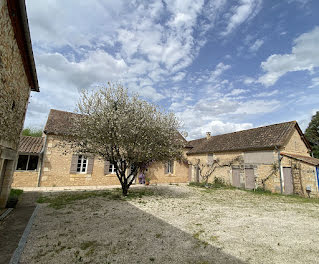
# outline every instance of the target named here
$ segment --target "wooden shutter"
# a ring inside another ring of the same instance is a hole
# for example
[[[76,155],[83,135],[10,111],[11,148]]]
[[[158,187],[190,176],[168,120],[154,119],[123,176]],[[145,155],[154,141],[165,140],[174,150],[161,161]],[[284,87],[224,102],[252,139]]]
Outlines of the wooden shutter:
[[[105,175],[110,174],[109,171],[110,162],[109,161],[105,161],[104,166],[104,173]]]
[[[166,161],[164,164],[164,174],[168,174],[168,165]]]
[[[77,154],[73,154],[72,157],[70,171],[71,174],[77,173],[77,166],[78,160],[78,156]]]
[[[87,170],[87,174],[92,174],[93,170],[94,162],[94,157],[88,157],[88,161],[86,162],[88,162],[87,167],[88,165]]]
[[[192,165],[189,165],[188,172],[188,181],[191,182],[192,180]]]
[[[172,160],[171,162],[170,160],[171,168],[171,173],[174,174],[174,160]]]

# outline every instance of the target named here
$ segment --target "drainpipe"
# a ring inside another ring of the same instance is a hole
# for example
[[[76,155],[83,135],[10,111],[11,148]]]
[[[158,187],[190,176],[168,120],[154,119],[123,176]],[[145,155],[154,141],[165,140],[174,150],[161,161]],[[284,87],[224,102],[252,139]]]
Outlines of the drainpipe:
[[[280,151],[276,145],[275,148],[277,150],[278,154],[278,161],[279,169],[280,183],[281,195],[283,192],[283,187],[282,178],[281,163],[281,158]]]
[[[43,147],[40,153],[40,166],[38,176],[37,183],[37,187],[40,187],[40,183],[42,174],[43,163],[44,159],[44,153],[47,140],[47,138],[46,134],[45,134]]]

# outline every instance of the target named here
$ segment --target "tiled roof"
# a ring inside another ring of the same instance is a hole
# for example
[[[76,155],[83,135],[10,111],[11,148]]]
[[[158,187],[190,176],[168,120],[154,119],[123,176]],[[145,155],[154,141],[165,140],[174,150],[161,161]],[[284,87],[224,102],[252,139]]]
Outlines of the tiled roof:
[[[285,156],[302,161],[303,162],[316,166],[318,166],[319,164],[319,159],[308,156],[298,155],[300,154],[294,154],[283,152],[279,153],[284,156]]]
[[[52,109],[51,109],[45,126],[44,131],[47,134],[62,135],[71,135],[72,128],[72,124],[74,124],[73,120],[81,115],[78,114],[64,111],[63,111]]]
[[[208,139],[204,138],[193,140],[188,142],[188,146],[193,148],[187,154],[192,154],[220,152],[226,151],[247,150],[265,149],[269,149],[282,146],[286,141],[295,127],[296,127],[301,134],[302,134],[298,125],[296,121],[288,122],[265,126],[241,131],[225,134],[214,136]],[[305,141],[308,147],[309,144]]]
[[[74,123],[74,119],[78,118],[82,115],[74,113],[52,109],[51,109],[45,126],[44,131],[47,134],[62,135],[71,135],[72,133],[72,126]],[[187,142],[185,138],[179,133],[176,134],[176,139],[180,140],[186,144]]]
[[[41,151],[43,147],[43,143],[44,139],[43,137],[36,137],[26,136],[22,136],[20,140],[19,146],[19,150],[18,150],[21,154],[21,152],[26,153],[30,153],[39,154]]]

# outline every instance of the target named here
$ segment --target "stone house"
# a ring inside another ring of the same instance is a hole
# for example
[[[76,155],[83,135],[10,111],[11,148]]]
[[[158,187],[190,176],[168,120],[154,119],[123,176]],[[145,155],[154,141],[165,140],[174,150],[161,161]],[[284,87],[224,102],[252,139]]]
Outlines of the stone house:
[[[303,196],[319,196],[318,191],[318,173],[319,159],[310,157],[311,149],[296,121],[291,121],[237,132],[214,136],[210,136],[209,132],[205,138],[194,140],[188,142],[188,149],[187,156],[190,163],[190,168],[189,181],[202,181],[202,177],[210,168],[212,173],[208,181],[212,182],[216,177],[222,180],[227,184],[242,188],[251,189],[261,188],[275,192],[282,192],[286,194],[299,194]],[[200,168],[204,168],[202,174],[200,172]]]
[[[0,189],[0,208],[4,208],[6,204],[9,193],[17,155],[20,135],[22,130],[29,98],[31,90],[39,92],[39,88],[33,55],[29,30],[25,4],[23,0],[0,0],[0,89],[1,93],[0,98]]]
[[[319,160],[310,156],[311,149],[296,121],[292,121],[231,133],[211,137],[209,132],[205,138],[189,141],[184,149],[185,159],[187,163],[179,161],[172,161],[166,164],[155,163],[148,167],[146,175],[151,178],[151,183],[173,183],[198,182],[203,181],[202,177],[209,169],[213,168],[208,181],[212,182],[217,178],[230,185],[240,188],[252,189],[261,188],[275,192],[281,192],[285,194],[298,194],[304,196],[318,196],[318,174]],[[13,186],[17,187],[92,186],[115,185],[119,184],[113,165],[96,157],[87,157],[73,153],[65,144],[61,144],[70,133],[70,121],[74,113],[55,110],[51,110],[45,128],[43,138],[37,138],[23,137],[20,142],[19,153],[19,158],[14,178]],[[204,166],[200,174],[200,165]]]
[[[119,181],[116,175],[114,166],[107,161],[103,160],[98,157],[88,157],[74,153],[68,145],[62,144],[66,137],[70,135],[70,121],[74,113],[56,110],[51,110],[44,130],[45,137],[32,140],[23,136],[19,149],[20,153],[12,186],[17,187],[50,187],[93,186],[118,185]],[[157,162],[150,165],[144,174],[151,179],[151,183],[182,183],[188,181],[188,164],[182,161],[171,161],[165,164]],[[37,166],[33,165],[30,170],[27,163],[31,158],[38,161]]]

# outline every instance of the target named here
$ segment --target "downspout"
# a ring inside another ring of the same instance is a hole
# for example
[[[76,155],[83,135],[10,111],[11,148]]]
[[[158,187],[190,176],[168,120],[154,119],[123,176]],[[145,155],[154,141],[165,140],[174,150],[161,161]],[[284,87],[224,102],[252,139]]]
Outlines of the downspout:
[[[283,187],[282,178],[281,163],[281,158],[280,151],[276,145],[275,148],[277,150],[278,154],[278,161],[279,171],[280,181],[280,185],[281,195],[283,192]]]
[[[43,163],[44,159],[44,153],[47,140],[47,137],[45,133],[44,136],[45,134],[43,147],[40,153],[40,166],[38,176],[37,183],[37,187],[40,187],[40,183],[42,174]]]
[[[319,166],[315,166],[315,175],[317,180],[317,184],[318,194],[319,192]]]

